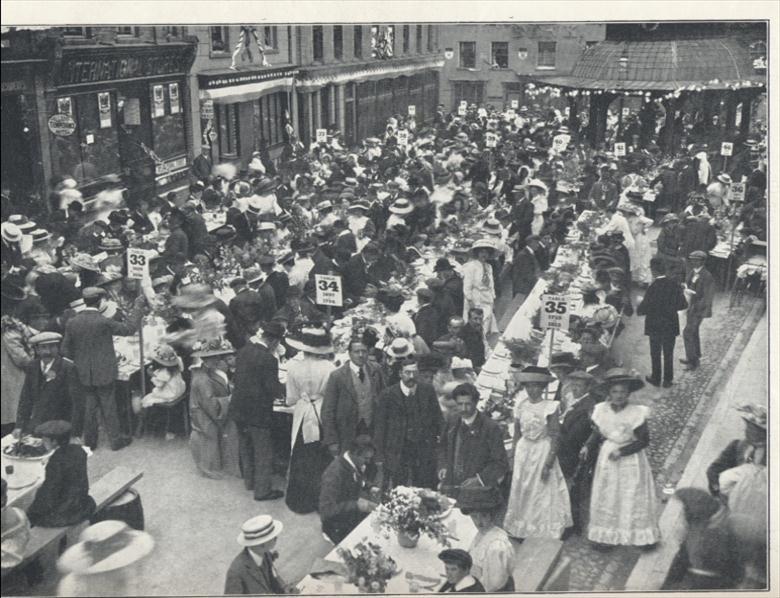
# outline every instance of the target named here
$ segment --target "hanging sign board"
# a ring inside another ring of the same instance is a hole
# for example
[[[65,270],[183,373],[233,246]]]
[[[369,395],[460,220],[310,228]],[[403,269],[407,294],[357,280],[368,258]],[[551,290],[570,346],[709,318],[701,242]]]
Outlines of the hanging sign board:
[[[155,118],[164,116],[165,112],[164,93],[163,85],[154,85],[152,88],[153,103],[152,101],[152,116]]]
[[[109,128],[112,126],[111,109],[111,97],[109,92],[98,93],[98,98],[99,118],[100,128]]]
[[[74,133],[76,128],[76,124],[73,118],[68,114],[55,114],[48,119],[48,129],[54,134],[58,136],[68,136]]]
[[[179,89],[178,83],[172,83],[168,85],[169,92],[170,106],[171,114],[176,114],[180,112]]]
[[[317,129],[316,132],[316,142],[319,143],[327,143],[327,130],[325,129]]]
[[[615,156],[621,157],[626,155],[626,146],[624,142],[614,143],[614,152]]]
[[[562,295],[557,295],[545,294],[541,296],[541,303],[542,307],[540,319],[540,325],[542,329],[548,329],[569,330],[569,301],[567,297]]]
[[[729,142],[723,142],[721,145],[721,152],[720,152],[722,156],[732,156],[733,150],[733,143]]]
[[[408,108],[408,115],[411,116],[415,116],[416,114],[416,106],[414,105],[409,105]]]
[[[564,151],[567,147],[570,140],[570,135],[561,134],[557,135],[553,138],[553,148],[555,152],[560,153]]]
[[[320,305],[340,307],[343,305],[342,277],[333,275],[323,275],[315,274],[316,298],[316,304]]]
[[[146,250],[135,248],[127,248],[127,264],[128,278],[142,280],[149,277],[149,262]]]
[[[461,104],[458,109],[458,115],[461,116],[465,116],[467,113],[467,107],[465,104]]]
[[[629,116],[630,114],[630,109],[627,107],[623,107],[622,110],[622,117],[625,118]]]

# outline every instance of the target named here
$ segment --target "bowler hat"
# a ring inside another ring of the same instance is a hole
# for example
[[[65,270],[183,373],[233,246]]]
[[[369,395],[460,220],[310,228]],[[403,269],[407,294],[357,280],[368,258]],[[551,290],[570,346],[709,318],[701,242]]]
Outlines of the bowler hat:
[[[434,268],[434,272],[438,272],[452,270],[454,269],[453,265],[446,258],[442,257],[437,259]]]
[[[550,360],[549,367],[552,368],[560,368],[564,367],[573,370],[577,368],[577,363],[574,354],[570,352],[559,352],[553,354]]]
[[[106,291],[104,289],[97,287],[87,287],[82,290],[82,295],[83,299],[87,300],[92,299],[106,295]]]

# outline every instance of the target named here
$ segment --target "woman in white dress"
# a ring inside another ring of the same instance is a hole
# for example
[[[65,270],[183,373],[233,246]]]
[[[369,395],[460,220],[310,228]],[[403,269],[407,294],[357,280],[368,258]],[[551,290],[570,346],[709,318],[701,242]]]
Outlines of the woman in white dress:
[[[557,438],[559,430],[559,402],[544,398],[546,387],[554,379],[546,368],[528,366],[515,376],[515,380],[522,385],[525,393],[518,393],[514,410],[515,429],[514,436],[514,461],[511,491],[503,527],[508,533],[517,538],[540,537],[559,539],[565,529],[573,524],[568,489],[557,459]]]
[[[531,228],[532,234],[536,235],[540,234],[544,224],[544,218],[543,214],[548,210],[548,189],[545,183],[537,179],[533,179],[527,184],[531,195],[531,202],[534,207],[534,217],[532,221]]]
[[[469,311],[476,306],[482,308],[484,316],[483,327],[486,336],[493,332],[498,332],[498,326],[493,311],[494,302],[496,297],[492,266],[489,262],[491,256],[495,250],[495,245],[491,239],[482,239],[474,243],[471,248],[472,258],[462,267],[463,277],[463,285],[464,305],[463,318],[467,321],[469,317]]]
[[[598,545],[623,545],[646,546],[655,544],[661,539],[657,521],[657,504],[653,476],[645,450],[649,443],[649,433],[647,421],[649,410],[646,406],[628,403],[630,393],[643,387],[644,383],[621,368],[614,368],[605,373],[604,384],[607,390],[606,401],[596,405],[592,415],[594,431],[580,453],[580,458],[586,460],[598,451],[593,477],[587,538]]]
[[[652,254],[649,237],[647,231],[653,223],[651,219],[645,216],[645,212],[642,207],[636,206],[634,214],[628,217],[630,230],[634,240],[633,248],[629,250],[629,255],[631,268],[632,280],[637,283],[644,285],[649,285],[652,280],[649,265]]]

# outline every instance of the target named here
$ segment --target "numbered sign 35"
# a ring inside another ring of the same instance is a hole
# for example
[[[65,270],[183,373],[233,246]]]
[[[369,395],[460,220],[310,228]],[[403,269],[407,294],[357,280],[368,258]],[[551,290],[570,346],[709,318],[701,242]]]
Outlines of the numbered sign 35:
[[[543,329],[548,329],[569,330],[569,312],[570,308],[568,298],[562,295],[558,295],[542,294],[540,325]]]
[[[328,275],[323,275],[315,274],[316,298],[316,304],[320,305],[341,307],[343,305],[342,276]]]
[[[149,261],[148,256],[145,250],[136,248],[129,248],[127,251],[128,278],[142,280],[149,276]]]

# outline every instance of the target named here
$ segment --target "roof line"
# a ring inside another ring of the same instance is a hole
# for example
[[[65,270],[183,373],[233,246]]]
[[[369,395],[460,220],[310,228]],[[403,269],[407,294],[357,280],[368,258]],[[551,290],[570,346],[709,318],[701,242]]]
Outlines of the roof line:
[[[741,76],[738,64],[733,55],[730,48],[719,39],[718,42],[728,53],[734,65],[736,72],[737,79],[741,79]]]

